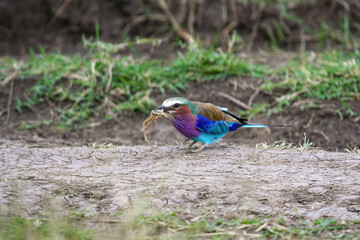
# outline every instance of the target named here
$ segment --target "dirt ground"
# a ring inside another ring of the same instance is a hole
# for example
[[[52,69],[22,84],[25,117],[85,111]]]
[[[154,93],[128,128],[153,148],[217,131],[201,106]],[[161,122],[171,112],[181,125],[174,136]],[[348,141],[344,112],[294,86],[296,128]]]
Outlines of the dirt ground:
[[[142,122],[147,117],[141,115],[133,116],[125,114],[114,121],[104,121],[100,115],[95,125],[88,128],[64,131],[53,127],[42,127],[29,130],[18,130],[20,125],[45,118],[50,111],[48,106],[37,106],[20,114],[13,110],[8,125],[5,121],[6,115],[1,117],[0,140],[0,203],[5,211],[15,209],[17,213],[28,215],[38,215],[51,209],[81,211],[103,215],[111,215],[133,206],[138,199],[145,199],[153,210],[173,210],[179,206],[184,217],[192,217],[198,214],[211,214],[215,216],[244,216],[264,214],[281,215],[290,219],[300,217],[311,220],[323,217],[337,217],[342,220],[355,220],[360,218],[360,155],[349,154],[316,150],[300,152],[295,150],[280,151],[255,149],[256,144],[266,142],[270,144],[276,140],[291,142],[303,141],[305,131],[312,144],[333,151],[341,150],[345,147],[359,147],[359,123],[349,118],[341,120],[335,110],[337,102],[323,102],[324,108],[301,110],[297,108],[288,109],[282,113],[269,116],[261,115],[251,121],[269,124],[291,124],[294,128],[252,129],[241,129],[237,132],[226,135],[221,143],[210,146],[200,153],[196,154],[179,151],[176,146],[183,145],[185,140],[166,119],[161,119],[158,124],[151,127],[148,133],[150,143],[159,146],[148,146],[144,140]],[[239,86],[249,84],[255,84],[253,79],[243,79],[236,84],[234,81],[214,81],[207,84],[193,83],[188,87],[189,91],[177,93],[190,99],[208,101],[234,110],[238,108],[227,100],[216,95],[217,88],[245,102],[253,92]],[[92,148],[93,143],[98,146],[105,142],[120,145],[114,148]],[[155,96],[158,104],[174,93]],[[255,101],[262,101],[271,97],[261,92]],[[0,99],[5,103],[8,97],[5,92]],[[14,95],[14,107],[16,95],[21,93],[21,86]],[[353,107],[360,103],[353,101]],[[19,80],[14,84],[22,84]],[[86,145],[91,147],[80,147]]]
[[[105,142],[124,146],[147,145],[144,139],[142,122],[148,117],[140,113],[124,112],[112,121],[105,120],[105,112],[100,112],[89,122],[89,126],[84,128],[61,130],[53,126],[44,126],[27,130],[20,130],[19,127],[26,123],[29,124],[44,120],[50,120],[54,117],[52,107],[47,104],[37,105],[29,109],[23,109],[21,114],[16,109],[16,98],[23,99],[27,89],[31,86],[31,81],[19,79],[14,82],[15,89],[11,105],[12,109],[10,114],[3,111],[7,109],[9,98],[9,92],[7,88],[0,88],[0,146],[21,146],[32,145],[38,147],[80,146],[104,143]],[[252,129],[244,129],[228,134],[223,138],[223,142],[243,144],[253,147],[259,143],[266,142],[270,144],[276,141],[286,141],[290,143],[298,143],[304,140],[304,134],[317,147],[331,151],[342,151],[346,148],[360,148],[360,117],[350,118],[346,116],[341,120],[337,111],[343,107],[340,102],[335,100],[318,102],[319,108],[302,110],[300,106],[306,102],[293,103],[296,107],[287,108],[281,113],[272,115],[262,114],[250,119],[250,121],[265,124],[282,124],[294,126],[290,128]],[[188,85],[186,91],[174,92],[168,92],[164,94],[156,93],[152,96],[159,106],[167,97],[180,96],[196,101],[210,102],[223,107],[228,107],[230,111],[235,113],[240,109],[236,104],[218,95],[220,91],[246,103],[260,83],[256,78],[242,78],[222,81],[195,82]],[[159,145],[175,145],[183,144],[186,139],[174,129],[169,121],[161,118],[157,125],[153,125],[148,132],[148,137],[151,143]],[[254,103],[273,102],[273,96],[261,91],[254,100]],[[350,101],[346,102],[354,109],[360,109],[360,101]],[[277,64],[281,63],[282,59],[276,59]],[[9,122],[5,121],[9,115]]]
[[[221,143],[210,146],[201,153],[196,154],[179,151],[176,146],[184,144],[185,139],[177,133],[168,121],[160,120],[158,126],[152,126],[147,135],[153,146],[148,146],[144,140],[142,123],[147,116],[126,112],[111,121],[104,120],[104,113],[99,113],[86,129],[60,130],[53,126],[44,126],[29,130],[18,130],[21,125],[51,118],[52,108],[46,104],[38,105],[19,113],[15,110],[17,98],[22,99],[35,79],[15,79],[11,104],[8,112],[10,94],[8,89],[0,88],[0,205],[4,210],[19,209],[21,214],[36,215],[48,210],[76,210],[103,215],[114,214],[133,206],[138,199],[145,199],[154,210],[172,210],[178,207],[187,216],[210,213],[214,215],[243,216],[267,214],[280,215],[290,218],[316,219],[322,217],[336,217],[342,220],[356,220],[360,218],[360,156],[336,152],[348,148],[360,147],[360,117],[339,119],[338,110],[342,108],[339,101],[321,101],[317,109],[300,109],[305,102],[300,102],[278,114],[256,116],[250,121],[266,124],[287,124],[294,128],[245,129],[226,135]],[[168,43],[177,39],[176,33],[167,31],[171,25],[157,5],[150,1],[148,5],[137,7],[144,1],[83,1],[36,0],[32,1],[6,0],[0,3],[0,54],[27,58],[29,49],[42,45],[49,51],[59,50],[64,53],[84,52],[80,36],[94,37],[95,25],[99,21],[101,41],[120,42],[124,40],[123,32],[128,27],[129,37],[148,37],[169,39],[160,48],[164,50],[147,53],[150,57],[168,55],[175,51]],[[231,1],[208,0],[198,2],[194,9],[195,18],[186,13],[193,1],[180,1],[190,4],[185,6],[172,5],[170,10],[189,33],[194,30],[206,44],[211,44],[220,32],[228,26],[236,15],[239,20],[235,28],[247,44],[252,43],[253,50],[260,51],[268,48],[269,37],[266,33],[280,22],[288,41],[278,43],[283,50],[296,50],[300,49],[301,25],[282,18],[279,9],[270,8],[262,9],[254,4],[244,8],[238,0],[236,9],[231,7]],[[186,92],[154,93],[153,97],[159,105],[167,97],[180,96],[199,101],[211,102],[235,112],[240,109],[234,103],[218,95],[219,90],[246,103],[260,84],[257,78],[244,78],[210,82],[195,82],[188,85]],[[300,8],[288,10],[290,14],[298,17],[308,26],[317,29],[323,22],[337,29],[345,11],[338,1],[312,1]],[[297,143],[304,140],[304,132],[313,145],[322,149],[301,152],[294,150],[267,150],[255,149],[256,144],[266,142],[270,144],[277,140]],[[350,7],[350,31],[357,34],[360,4],[355,0],[348,0]],[[263,61],[271,66],[286,63],[287,57],[271,56]],[[274,98],[265,92],[259,92],[253,103],[273,102]],[[120,145],[114,148],[81,147],[105,142]],[[303,47],[307,50],[317,49],[317,41],[308,41]],[[360,109],[360,101],[345,102],[354,109]],[[227,8],[227,19],[215,10],[224,9],[224,2]],[[64,2],[70,3],[61,14],[56,15]],[[146,14],[149,9],[155,14],[155,18]],[[254,26],[258,26],[255,36]]]
[[[259,123],[293,125],[293,128],[245,129],[226,135],[221,143],[210,146],[199,154],[185,153],[174,147],[184,144],[185,140],[165,118],[149,129],[148,136],[150,143],[158,146],[148,146],[144,140],[142,124],[146,116],[126,113],[111,121],[105,121],[101,113],[87,128],[62,131],[51,125],[28,130],[19,130],[19,126],[49,117],[50,109],[48,105],[39,105],[19,113],[13,108],[9,117],[10,121],[6,123],[7,113],[0,117],[0,204],[5,210],[18,209],[20,214],[36,215],[48,210],[76,210],[103,215],[114,214],[133,206],[137,199],[145,199],[154,210],[172,210],[178,207],[188,217],[210,213],[214,215],[241,216],[265,214],[280,215],[290,218],[302,217],[310,220],[325,217],[337,217],[343,220],[355,220],[360,218],[360,155],[338,153],[345,148],[359,147],[360,137],[359,119],[349,118],[340,119],[336,110],[340,107],[337,101],[324,101],[321,108],[302,110],[298,107],[285,110],[282,114],[262,115],[250,120]],[[235,112],[238,107],[228,100],[217,95],[218,89],[246,102],[253,93],[253,87],[257,87],[257,79],[245,78],[236,80],[189,84],[186,92],[159,94],[154,96],[158,104],[170,96],[184,96],[190,99],[210,102],[226,107]],[[296,143],[304,140],[304,132],[313,145],[333,152],[318,150],[300,152],[295,150],[280,151],[255,149],[256,144],[266,142],[270,144],[277,140]],[[28,86],[25,80],[16,80],[12,106]],[[0,100],[6,107],[9,97],[6,89],[0,89]],[[106,148],[93,149],[92,144],[98,146],[105,142],[120,145],[115,148]],[[261,92],[253,101],[262,102],[273,97]],[[359,106],[359,102],[348,102],[353,107]]]
[[[244,216],[264,214],[281,215],[288,218],[302,217],[306,219],[317,219],[321,217],[337,217],[341,220],[355,220],[360,218],[360,155],[321,151],[271,150],[264,150],[245,147],[237,144],[213,145],[200,153],[186,153],[173,146],[162,147],[138,146],[103,149],[85,148],[18,148],[12,147],[0,149],[0,204],[4,206],[4,210],[16,206],[20,208],[22,213],[32,215],[51,209],[59,209],[80,210],[90,214],[95,213],[101,215],[115,214],[130,207],[140,198],[146,199],[151,207],[158,210],[166,210],[178,208],[190,217],[199,214],[209,213],[219,216]]]

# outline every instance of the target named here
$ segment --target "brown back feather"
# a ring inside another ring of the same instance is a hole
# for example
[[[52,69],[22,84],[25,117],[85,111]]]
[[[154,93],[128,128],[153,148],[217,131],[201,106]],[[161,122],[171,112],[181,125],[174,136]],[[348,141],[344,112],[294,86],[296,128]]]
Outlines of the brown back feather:
[[[199,113],[198,114],[202,116],[207,118],[212,121],[216,120],[217,121],[221,121],[238,122],[236,119],[228,115],[223,112],[216,106],[210,103],[194,102],[198,107],[199,111]]]

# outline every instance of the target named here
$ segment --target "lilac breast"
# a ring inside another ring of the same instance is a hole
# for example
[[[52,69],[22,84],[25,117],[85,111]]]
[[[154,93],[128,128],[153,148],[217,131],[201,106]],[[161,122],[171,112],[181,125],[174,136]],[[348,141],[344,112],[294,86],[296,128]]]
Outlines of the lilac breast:
[[[182,134],[188,138],[193,139],[193,138],[197,138],[200,134],[200,132],[197,128],[196,130],[196,121],[192,115],[183,116],[183,115],[178,116],[172,120],[172,122],[173,126]]]

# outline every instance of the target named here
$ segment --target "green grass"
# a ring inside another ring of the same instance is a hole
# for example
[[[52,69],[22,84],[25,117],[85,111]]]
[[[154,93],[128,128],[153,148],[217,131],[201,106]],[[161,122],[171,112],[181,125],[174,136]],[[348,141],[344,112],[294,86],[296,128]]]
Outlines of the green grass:
[[[320,100],[328,100],[335,99],[340,101],[343,105],[344,113],[353,116],[360,114],[349,107],[345,102],[351,100],[360,100],[359,90],[360,88],[360,51],[354,51],[350,52],[338,51],[333,50],[323,53],[317,53],[311,52],[302,57],[290,62],[284,67],[274,70],[278,80],[276,81],[265,81],[262,89],[272,93],[279,90],[285,93],[280,96],[276,97],[272,108],[267,108],[274,112],[281,111],[285,106],[289,106],[299,99],[313,99],[302,107],[317,107]]]
[[[26,98],[17,100],[17,110],[21,113],[24,109],[43,104],[48,104],[56,116],[53,120],[45,119],[35,122],[23,124],[20,129],[29,129],[44,125],[54,124],[61,128],[86,126],[93,117],[103,114],[106,120],[110,120],[127,111],[148,113],[154,106],[153,92],[160,92],[185,90],[188,83],[194,81],[200,81],[225,80],[235,78],[250,77],[263,80],[260,90],[272,94],[273,102],[255,102],[250,110],[239,113],[252,117],[257,114],[280,112],[285,108],[298,105],[302,108],[320,108],[322,100],[334,100],[341,103],[341,107],[337,110],[341,118],[348,116],[352,117],[359,114],[358,110],[350,108],[346,101],[359,100],[360,78],[360,51],[356,50],[349,52],[338,50],[334,50],[321,53],[307,52],[294,58],[282,67],[271,67],[266,64],[256,64],[256,58],[241,58],[231,51],[225,52],[218,49],[206,49],[197,44],[189,46],[182,45],[182,49],[173,61],[160,60],[134,59],[132,55],[124,56],[116,54],[118,50],[138,44],[149,43],[158,44],[160,40],[156,39],[139,39],[132,43],[111,44],[99,41],[91,42],[84,39],[84,44],[89,52],[83,56],[77,55],[65,56],[59,53],[46,53],[43,48],[40,55],[32,53],[29,61],[22,61],[6,58],[0,60],[0,82],[15,71],[20,79],[35,79],[35,84],[25,92]],[[307,104],[296,104],[303,99],[308,99]]]
[[[203,216],[198,216],[191,219],[183,219],[177,211],[171,213],[159,212],[147,215],[143,209],[133,209],[115,216],[103,218],[99,217],[88,217],[83,214],[76,214],[70,213],[66,216],[56,217],[52,216],[27,218],[16,216],[4,216],[0,217],[0,239],[14,240],[21,239],[57,239],[76,240],[99,239],[135,239],[139,240],[146,239],[228,239],[249,238],[274,239],[355,239],[360,237],[359,228],[359,221],[351,221],[341,222],[335,219],[320,219],[313,221],[298,220],[287,222],[283,217],[263,216],[248,218],[234,218],[230,219],[220,218],[214,218]]]
[[[31,239],[52,239],[75,240],[88,240],[93,239],[94,232],[91,230],[85,228],[82,223],[76,220],[76,218],[70,215],[65,217],[54,217],[54,216],[38,218],[39,217],[28,218],[17,216],[10,217],[6,216],[0,217],[0,239],[14,240]]]
[[[269,80],[265,77],[265,82],[259,87],[264,91],[270,94],[274,97],[274,101],[270,103],[267,102],[254,104],[251,110],[239,112],[242,114],[252,116],[261,113],[271,114],[281,112],[284,108],[293,106],[294,105],[302,109],[311,108],[321,108],[322,101],[331,100],[341,103],[341,107],[333,110],[337,111],[341,119],[345,116],[353,117],[359,115],[360,111],[352,108],[345,102],[350,101],[356,101],[360,100],[359,90],[360,88],[360,51],[356,50],[351,52],[333,50],[321,53],[308,52],[295,58],[287,63],[284,67],[274,68],[267,74],[274,80]]]
[[[88,54],[82,57],[78,55],[66,56],[56,53],[47,53],[43,50],[40,55],[32,54],[30,60],[26,62],[18,62],[13,59],[5,59],[4,63],[0,69],[2,80],[16,68],[20,77],[24,79],[36,79],[36,84],[27,90],[28,99],[17,100],[17,108],[19,112],[28,107],[43,103],[48,103],[58,115],[60,120],[57,124],[61,127],[75,126],[91,118],[95,112],[102,110],[107,113],[106,118],[110,119],[125,110],[139,111],[146,113],[155,105],[151,96],[155,89],[162,93],[168,90],[176,91],[185,88],[187,82],[198,80],[204,81],[209,80],[222,79],[233,76],[251,75],[261,77],[268,67],[254,64],[238,58],[231,54],[211,49],[207,50],[195,47],[186,47],[185,53],[180,52],[175,60],[168,64],[164,61],[140,59],[134,59],[130,56],[118,56],[113,54],[118,46],[107,43],[85,41],[85,46],[89,48]],[[34,125],[29,125],[22,128],[30,128]]]
[[[355,154],[356,154],[360,155],[360,149],[356,147],[354,148],[352,148],[348,149],[350,148],[345,148],[344,151],[348,153]]]
[[[302,33],[317,42],[318,51],[323,51],[329,45],[340,49],[317,53],[300,51],[299,56],[291,60],[283,67],[271,67],[266,64],[258,64],[250,58],[243,59],[231,52],[245,47],[249,43],[235,31],[229,33],[227,51],[223,51],[216,48],[205,49],[201,43],[200,34],[191,33],[197,43],[190,46],[181,45],[182,49],[174,60],[155,59],[151,60],[143,58],[135,59],[130,55],[124,56],[117,53],[125,48],[136,52],[136,45],[145,44],[159,45],[164,39],[154,39],[142,38],[117,44],[113,44],[100,41],[100,25],[95,25],[95,41],[84,40],[84,46],[88,52],[83,57],[77,54],[66,56],[59,53],[47,53],[44,48],[40,48],[40,54],[30,53],[30,59],[26,61],[0,57],[0,82],[16,72],[17,78],[28,80],[35,80],[35,84],[24,93],[26,97],[17,99],[16,107],[19,112],[43,104],[49,104],[55,117],[50,119],[42,119],[37,122],[25,123],[20,129],[29,129],[52,124],[62,128],[69,128],[85,126],[95,117],[103,116],[109,121],[125,111],[148,113],[154,106],[153,92],[185,90],[188,82],[195,81],[226,80],[230,78],[239,78],[250,76],[264,81],[260,90],[273,94],[273,102],[254,102],[249,111],[239,111],[244,115],[252,116],[262,113],[270,114],[280,112],[285,108],[290,107],[304,99],[310,100],[303,104],[298,104],[302,108],[320,108],[322,100],[335,100],[341,103],[342,107],[335,109],[341,117],[358,115],[360,111],[351,108],[346,101],[360,100],[359,92],[360,86],[360,61],[359,42],[352,30],[355,21],[348,18],[350,13],[343,12],[336,25],[332,25],[320,16],[314,19],[313,27],[307,26],[304,17],[296,15],[298,7],[313,6],[313,1],[287,0],[270,1],[266,0],[242,0],[238,3],[253,9],[271,8],[279,10],[279,16],[275,16],[271,21],[264,19],[259,24],[266,26],[265,34],[270,48],[276,51],[283,45],[287,45],[294,40],[287,29],[291,26],[301,29]],[[156,13],[141,2],[139,6],[146,16]],[[176,34],[171,23],[167,22],[168,27],[167,36]],[[219,36],[210,41],[218,47]],[[206,2],[197,4],[205,6]]]

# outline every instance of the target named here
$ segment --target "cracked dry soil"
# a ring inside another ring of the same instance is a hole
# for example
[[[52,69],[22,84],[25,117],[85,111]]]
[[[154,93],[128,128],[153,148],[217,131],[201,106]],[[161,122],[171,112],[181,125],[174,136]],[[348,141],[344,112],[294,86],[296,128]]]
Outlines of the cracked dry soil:
[[[170,210],[178,207],[189,215],[209,212],[219,215],[235,215],[268,214],[315,219],[322,217],[337,217],[343,220],[359,220],[360,208],[360,155],[320,151],[270,150],[253,149],[237,145],[214,145],[200,153],[192,154],[183,152],[172,146],[162,147],[137,146],[131,147],[119,147],[107,149],[81,148],[8,148],[0,149],[0,204],[6,210],[18,204],[23,213],[37,214],[50,208],[73,209],[103,215],[114,214],[131,206],[135,200],[144,197],[152,208],[159,210]]]

